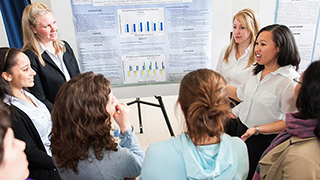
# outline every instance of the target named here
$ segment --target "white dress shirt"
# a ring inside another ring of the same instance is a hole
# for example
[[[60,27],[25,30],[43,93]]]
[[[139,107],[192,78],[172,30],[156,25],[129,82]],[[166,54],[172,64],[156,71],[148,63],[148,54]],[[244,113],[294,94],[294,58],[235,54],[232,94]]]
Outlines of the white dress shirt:
[[[241,122],[245,124],[247,127],[258,126],[271,123],[280,120],[284,120],[286,112],[292,112],[296,110],[294,98],[294,90],[297,83],[293,81],[294,78],[299,77],[299,74],[294,70],[292,65],[281,67],[274,72],[268,74],[260,81],[262,70],[257,75],[253,75],[249,77],[245,84],[242,84],[237,90],[237,95],[240,100],[244,101],[232,109],[234,115],[240,118]]]
[[[61,71],[64,75],[67,83],[71,78],[70,77],[70,75],[63,60],[63,53],[60,51],[56,56],[55,54],[51,52],[47,49],[40,43],[41,49],[41,55],[44,52],[46,52],[53,61]]]
[[[216,70],[216,72],[220,73],[225,79],[227,83],[235,87],[238,87],[247,80],[248,76],[252,75],[253,74],[252,69],[253,71],[253,67],[245,68],[247,66],[248,60],[250,55],[251,45],[245,50],[245,52],[237,61],[236,59],[235,52],[236,54],[234,47],[232,50],[230,54],[228,59],[228,63],[225,62],[227,61],[223,61],[224,55],[228,46],[225,46],[220,53]]]
[[[49,111],[45,105],[39,100],[30,93],[26,91],[22,90],[22,91],[26,96],[32,100],[35,105],[31,105],[31,104],[15,97],[6,94],[4,100],[3,100],[5,104],[11,105],[11,104],[15,106],[25,113],[26,113],[33,123],[38,132],[42,142],[45,148],[48,155],[52,156],[51,150],[50,149],[50,145],[51,143],[49,139],[49,136],[52,129],[52,124],[51,115]]]

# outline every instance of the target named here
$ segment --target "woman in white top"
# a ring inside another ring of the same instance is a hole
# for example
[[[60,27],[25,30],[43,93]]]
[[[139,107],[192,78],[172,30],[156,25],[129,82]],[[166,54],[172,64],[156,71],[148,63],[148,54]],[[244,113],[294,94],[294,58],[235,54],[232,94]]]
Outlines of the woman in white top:
[[[263,28],[258,33],[254,47],[255,54],[257,62],[253,71],[253,75],[249,76],[247,81],[238,88],[228,85],[229,96],[237,100],[242,102],[233,109],[233,114],[239,118],[241,122],[238,127],[238,135],[246,142],[248,149],[250,165],[250,169],[248,179],[252,179],[253,174],[261,155],[270,144],[276,135],[286,127],[284,120],[285,113],[295,111],[294,96],[294,90],[296,83],[292,80],[300,75],[295,71],[293,67],[298,68],[300,62],[300,58],[292,32],[286,26],[274,24]]]
[[[243,9],[236,14],[233,19],[233,28],[231,41],[229,45],[223,48],[220,54],[218,62],[216,71],[222,75],[226,79],[227,83],[233,86],[238,87],[244,82],[246,81],[247,77],[252,70],[250,67],[255,62],[254,51],[251,51],[255,38],[260,28],[259,21],[258,17],[253,10],[249,9]]]
[[[15,48],[0,48],[0,67],[1,71],[0,86],[0,97],[6,104],[10,106],[12,117],[12,127],[14,131],[15,137],[25,142],[26,146],[25,152],[27,156],[29,163],[30,178],[39,180],[43,179],[47,180],[52,179],[60,179],[59,175],[56,171],[51,158],[51,154],[49,137],[52,127],[51,114],[45,105],[39,100],[25,90],[25,88],[32,87],[34,84],[34,77],[36,73],[31,67],[29,58],[21,51]]]

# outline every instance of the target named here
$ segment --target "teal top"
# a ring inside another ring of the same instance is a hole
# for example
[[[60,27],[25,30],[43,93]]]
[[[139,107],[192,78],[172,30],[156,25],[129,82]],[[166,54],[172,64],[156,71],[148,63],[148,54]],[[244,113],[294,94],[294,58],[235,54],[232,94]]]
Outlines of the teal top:
[[[203,179],[232,180],[230,179],[241,180],[247,177],[249,166],[247,148],[244,142],[237,137],[231,137],[225,133],[221,137],[221,142],[216,144],[197,146],[194,145],[187,135],[183,133],[176,138],[172,138],[169,140],[151,144],[147,151],[143,165],[140,179],[143,180],[171,180],[195,179],[199,180]]]

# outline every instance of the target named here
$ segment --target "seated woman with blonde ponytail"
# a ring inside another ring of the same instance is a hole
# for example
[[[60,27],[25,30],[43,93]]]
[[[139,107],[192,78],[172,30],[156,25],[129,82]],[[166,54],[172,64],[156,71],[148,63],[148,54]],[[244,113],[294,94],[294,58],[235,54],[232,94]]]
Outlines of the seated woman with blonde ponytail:
[[[227,94],[226,82],[220,74],[208,69],[200,69],[189,73],[182,79],[177,104],[180,108],[184,117],[186,124],[186,128],[185,132],[175,138],[165,141],[151,144],[147,151],[143,165],[140,179],[151,179],[155,180],[159,179],[230,179],[241,180],[247,177],[249,167],[247,149],[243,141],[237,137],[231,137],[224,133],[224,125],[231,112],[229,105],[230,101]]]

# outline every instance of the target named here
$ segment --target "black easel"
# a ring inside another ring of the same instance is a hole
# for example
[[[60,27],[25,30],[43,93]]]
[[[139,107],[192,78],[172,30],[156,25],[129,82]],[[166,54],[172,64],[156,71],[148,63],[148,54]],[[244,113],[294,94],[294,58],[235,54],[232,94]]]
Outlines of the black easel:
[[[169,131],[171,136],[174,136],[174,132],[173,131],[169,120],[165,109],[164,104],[162,100],[162,97],[160,96],[155,95],[154,97],[158,100],[159,104],[150,103],[150,102],[141,101],[139,97],[136,97],[136,100],[135,100],[131,102],[127,103],[128,106],[132,104],[137,103],[138,111],[139,123],[140,129],[140,133],[143,133],[143,128],[142,124],[141,113],[140,104],[144,104],[161,108],[163,114]]]

